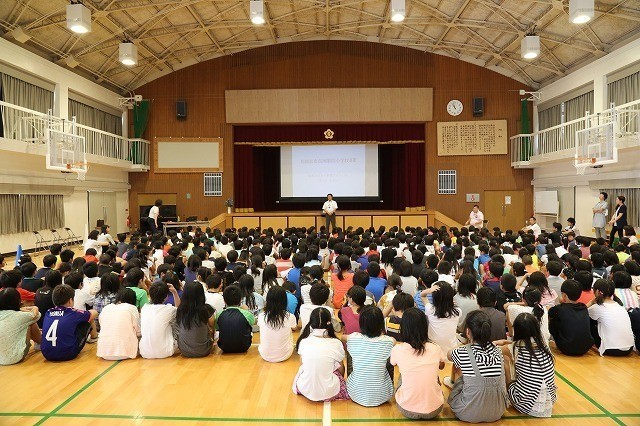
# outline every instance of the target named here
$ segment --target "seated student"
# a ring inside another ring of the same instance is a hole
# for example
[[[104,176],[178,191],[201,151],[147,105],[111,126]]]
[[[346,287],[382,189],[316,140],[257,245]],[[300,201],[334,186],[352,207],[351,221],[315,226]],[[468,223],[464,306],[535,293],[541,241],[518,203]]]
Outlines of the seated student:
[[[395,400],[401,413],[407,418],[418,420],[435,418],[442,411],[444,404],[444,399],[438,376],[438,370],[443,369],[446,361],[445,356],[441,349],[430,341],[428,337],[428,325],[425,313],[417,308],[408,308],[403,313],[400,332],[402,342],[391,349],[390,364],[398,366],[401,375],[395,396]]]
[[[500,280],[500,286],[499,291],[496,292],[497,303],[496,304],[496,308],[502,312],[506,313],[505,305],[509,303],[515,303],[519,302],[523,299],[520,294],[516,289],[517,283],[517,279],[515,275],[509,274],[504,274]]]
[[[93,308],[100,314],[103,308],[107,305],[115,303],[117,294],[122,286],[118,275],[112,274],[107,274],[102,277],[100,282],[101,286],[93,301]],[[69,275],[68,280],[73,275],[82,276],[80,273],[76,272]]]
[[[311,313],[309,322],[301,333],[296,344],[296,348],[301,360],[301,365],[294,379],[292,389],[294,394],[302,395],[312,401],[322,401],[345,400],[349,399],[344,374],[344,364],[345,352],[343,344],[336,336],[332,324],[330,312],[322,306],[314,309]]]
[[[458,345],[458,341],[456,335],[456,331],[460,315],[460,309],[455,306],[454,299],[455,291],[452,286],[445,282],[439,281],[430,288],[422,292],[425,305],[425,312],[428,318],[429,328],[428,332],[431,340],[447,352]],[[433,303],[429,303],[425,295],[429,293],[432,293],[433,299]]]
[[[359,314],[365,304],[366,298],[366,293],[365,289],[359,286],[353,286],[348,291],[345,297],[345,303],[338,313],[338,316],[344,324],[343,335],[348,335],[356,332],[360,332],[359,318]]]
[[[541,304],[541,292],[535,287],[529,286],[524,289],[522,302],[512,303],[507,304],[507,324],[510,334],[513,335],[513,324],[518,315],[522,313],[529,313],[533,314],[540,324],[541,332],[546,342],[549,342],[551,336],[549,332],[548,317],[548,312]]]
[[[607,355],[616,356],[625,356],[632,352],[635,342],[630,319],[627,312],[621,304],[614,300],[615,287],[612,281],[605,279],[597,279],[593,286],[595,298],[587,304],[590,318],[593,320],[591,330],[595,345],[599,347],[599,352],[601,356]]]
[[[526,272],[530,274],[534,272],[539,271],[539,267],[535,264],[534,266],[533,257],[529,255],[524,255],[522,258],[522,263],[524,264]]]
[[[452,264],[446,260],[442,260],[437,266],[438,277],[438,281],[443,281],[448,283],[453,286],[455,283],[453,275],[450,274],[453,268]]]
[[[93,248],[88,248],[90,249],[87,249],[83,258],[84,259],[86,263],[95,263],[97,264],[99,260],[98,261],[97,254],[98,254],[97,250]]]
[[[370,262],[367,267],[367,271],[369,275],[369,282],[366,287],[365,290],[373,294],[376,304],[382,296],[387,285],[387,280],[383,278],[379,277],[381,269],[379,263],[375,262]]]
[[[0,288],[15,288],[18,292],[21,298],[22,303],[28,305],[33,305],[35,297],[35,293],[20,287],[21,282],[23,278],[21,273],[19,269],[14,269],[3,272],[0,276]]]
[[[150,302],[142,307],[140,314],[140,322],[141,338],[139,344],[140,355],[144,358],[151,359],[158,359],[170,357],[176,353],[178,349],[176,317],[177,308],[170,304],[165,304],[166,297],[172,292],[177,307],[180,307],[180,298],[176,290],[173,285],[162,282],[157,282],[152,284],[149,290]]]
[[[223,311],[217,314],[217,328],[219,331],[218,346],[224,353],[246,353],[252,344],[252,327],[256,324],[256,320],[253,314],[244,308],[240,307],[242,299],[242,291],[237,285],[232,285],[225,288],[223,295],[226,307]]]
[[[217,312],[222,312],[225,306],[224,299],[222,294],[223,286],[222,273],[216,272],[207,277],[206,281],[207,291],[205,294],[205,299],[206,303],[212,307]]]
[[[37,344],[41,344],[41,333],[36,321],[40,318],[40,312],[36,306],[21,308],[21,300],[20,295],[16,288],[9,286],[0,290],[0,365],[10,365],[18,363],[25,359],[31,347],[32,340]],[[11,271],[2,272],[3,275]]]
[[[143,271],[138,267],[133,267],[127,271],[124,280],[125,286],[133,291],[136,296],[135,306],[140,310],[144,305],[148,303],[148,296],[145,283],[145,276]]]
[[[380,309],[374,306],[364,306],[360,314],[359,321],[361,331],[350,334],[347,339],[347,350],[351,357],[353,368],[347,379],[347,390],[352,401],[364,406],[371,407],[380,405],[390,400],[393,395],[393,381],[387,368],[387,362],[395,343],[394,339],[384,334],[384,318]]]
[[[184,357],[193,358],[205,357],[209,355],[213,346],[213,339],[216,322],[214,309],[206,303],[204,290],[201,284],[192,281],[185,284],[184,290],[176,311],[177,337],[177,342],[181,353]]]
[[[561,287],[561,304],[555,306],[549,309],[548,315],[549,319],[549,330],[558,349],[566,355],[580,356],[584,354],[593,346],[594,342],[590,330],[589,314],[586,306],[582,303],[578,302],[581,292],[581,286],[576,280],[566,280]]]
[[[398,273],[403,283],[402,287],[402,291],[409,294],[413,297],[417,290],[418,284],[418,280],[413,275],[412,263],[405,259],[400,265]],[[443,263],[447,261],[443,261]],[[445,274],[449,276],[451,275]]]
[[[592,273],[588,271],[584,270],[579,270],[574,275],[574,280],[578,282],[581,286],[582,291],[580,296],[577,301],[581,303],[586,304],[590,302],[594,298],[594,293],[592,287],[594,281]]]
[[[473,311],[467,316],[464,334],[470,344],[450,350],[447,356],[453,363],[452,377],[444,378],[444,384],[452,388],[448,400],[451,409],[458,420],[469,422],[494,422],[501,418],[507,406],[507,395],[505,379],[505,370],[501,350],[491,342],[491,323],[489,317],[483,311]]]
[[[394,297],[391,305],[386,307],[382,314],[385,318],[385,334],[400,342],[402,341],[401,334],[401,324],[403,315],[405,310],[414,307],[414,299],[409,294],[400,292]]]
[[[56,265],[56,269],[60,269],[61,266],[65,264],[72,267],[72,263],[74,259],[75,255],[74,251],[69,249],[66,249],[61,251],[59,258],[59,262],[57,266]]]
[[[477,302],[480,310],[486,313],[490,319],[491,325],[491,341],[501,340],[506,338],[506,317],[505,313],[497,309],[496,310],[497,297],[496,293],[486,286],[478,290],[477,295]]]
[[[527,287],[533,287],[537,288],[540,292],[542,296],[541,303],[542,306],[548,308],[555,305],[558,298],[558,294],[552,289],[548,285],[547,279],[544,273],[538,271],[531,274],[526,279]]]
[[[490,261],[489,264],[489,273],[487,277],[483,282],[483,286],[491,288],[493,291],[497,292],[500,290],[501,278],[503,275],[504,270],[504,266],[501,262]]]
[[[548,287],[555,292],[558,296],[558,302],[561,291],[561,287],[565,280],[562,276],[562,272],[563,266],[560,262],[556,261],[551,261],[547,263],[546,268],[548,273],[547,280]]]
[[[102,310],[99,317],[100,329],[100,338],[98,339],[97,356],[107,360],[116,360],[133,359],[137,357],[138,351],[138,339],[140,335],[140,315],[136,306],[136,296],[134,291],[129,288],[121,288],[116,297],[116,303],[107,305]]]
[[[37,271],[33,277],[37,279],[41,279],[45,277],[47,273],[55,267],[58,261],[56,256],[52,254],[48,254],[43,257],[43,267],[37,270]]]
[[[375,305],[375,296],[370,292],[366,291],[366,288],[369,282],[370,278],[368,272],[365,270],[357,270],[354,274],[353,278],[353,282],[354,286],[359,286],[365,290],[366,297],[364,305]]]
[[[419,290],[414,297],[415,306],[419,309],[423,311],[425,307],[422,298],[421,292],[429,288],[438,281],[438,273],[431,269],[424,269],[421,274],[419,281]],[[428,292],[427,297],[429,303],[432,303],[432,294]]]
[[[95,297],[90,294],[88,289],[83,286],[83,275],[78,272],[72,272],[63,279],[64,284],[68,285],[74,289],[75,293],[73,298],[74,302],[73,308],[77,310],[85,311],[93,308],[94,301]]]
[[[297,328],[297,321],[294,315],[287,310],[287,291],[282,287],[274,287],[268,293],[266,297],[266,303],[264,311],[259,314],[257,320],[260,330],[260,342],[258,350],[263,360],[270,362],[281,362],[290,358],[293,352],[292,331]]]
[[[332,300],[334,308],[338,309],[341,308],[344,298],[347,292],[353,285],[353,273],[349,272],[351,268],[351,263],[348,256],[340,255],[337,259],[338,272],[332,274],[331,281],[333,288],[333,298]]]
[[[111,256],[110,255],[105,253],[105,254],[100,255],[99,260],[98,268],[98,272],[97,276],[101,278],[104,274],[111,273],[113,270],[112,265],[113,261]]]
[[[511,378],[509,373],[510,369],[507,369],[507,381],[513,379],[508,387],[508,393],[511,404],[515,409],[524,414],[535,417],[551,417],[553,405],[557,398],[556,393],[554,359],[541,332],[537,319],[532,314],[522,313],[516,318],[513,325],[513,342],[502,340],[502,353],[515,368],[515,377]]]
[[[100,278],[98,275],[99,265],[95,262],[86,262],[82,267],[82,271],[84,275],[83,285],[88,291],[91,296],[95,296],[95,295],[100,289]]]
[[[296,289],[295,284],[289,281],[285,281],[282,285],[286,292],[287,302],[287,311],[294,315],[297,319],[299,315],[300,301],[295,295]]]
[[[628,310],[640,307],[637,292],[631,289],[632,283],[631,275],[626,270],[623,270],[613,273],[612,280],[615,286],[615,295],[622,303],[625,309]]]
[[[32,262],[26,262],[20,265],[20,271],[22,274],[22,281],[20,287],[23,289],[34,293],[45,284],[42,278],[35,278],[34,275],[37,269],[36,265]]]
[[[117,247],[117,257],[121,259],[122,259],[124,254],[127,250],[128,248],[128,244],[126,243],[126,239],[127,235],[124,233],[120,233],[116,235],[118,240]]]
[[[316,308],[320,307],[324,308],[331,313],[334,330],[340,331],[341,327],[340,322],[333,315],[332,303],[330,301],[330,289],[324,284],[315,284],[311,287],[310,294],[311,304],[304,303],[300,308],[300,313],[301,329],[305,328],[309,321],[311,313]]]
[[[93,324],[98,315],[98,311],[92,310],[77,309],[73,308],[76,291],[69,284],[63,284],[55,287],[52,292],[52,299],[55,306],[47,311],[44,316],[43,327],[43,338],[41,344],[41,350],[44,358],[50,361],[66,361],[75,359],[87,343],[93,343],[97,341],[98,335]]]
[[[476,292],[477,281],[474,276],[468,273],[465,273],[460,276],[457,287],[457,291],[454,297],[454,303],[460,310],[460,314],[457,327],[457,331],[461,333],[464,329],[464,321],[468,313],[479,308],[477,301]]]

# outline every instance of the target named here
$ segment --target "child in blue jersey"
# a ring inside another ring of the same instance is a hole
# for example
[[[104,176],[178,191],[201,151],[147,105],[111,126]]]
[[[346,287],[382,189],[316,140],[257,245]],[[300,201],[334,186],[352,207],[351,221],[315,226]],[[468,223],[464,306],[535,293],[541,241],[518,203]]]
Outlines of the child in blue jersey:
[[[73,309],[75,291],[70,285],[62,284],[53,289],[52,298],[55,307],[48,310],[45,314],[43,325],[43,337],[41,343],[41,352],[48,361],[65,361],[75,359],[88,340],[91,330],[91,325],[98,315],[97,311],[93,310],[87,311]],[[89,342],[96,342],[97,333]]]

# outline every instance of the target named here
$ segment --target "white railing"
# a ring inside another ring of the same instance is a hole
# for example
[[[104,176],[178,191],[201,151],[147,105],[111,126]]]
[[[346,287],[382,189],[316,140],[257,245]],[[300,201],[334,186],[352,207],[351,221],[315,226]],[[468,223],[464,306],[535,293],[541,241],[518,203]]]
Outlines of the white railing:
[[[46,129],[52,129],[72,133],[85,138],[86,146],[86,153],[119,160],[129,161],[136,165],[149,167],[149,142],[143,139],[135,138],[127,138],[56,117],[8,103],[0,101],[0,114],[2,121],[3,137],[35,144],[46,144]]]
[[[528,162],[531,156],[542,156],[570,149],[572,156],[576,145],[576,131],[608,123],[615,119],[618,123],[618,137],[623,138],[631,136],[637,136],[640,129],[640,99],[601,112],[592,114],[530,134],[519,134],[510,138],[511,144],[511,160],[514,165],[519,163]]]

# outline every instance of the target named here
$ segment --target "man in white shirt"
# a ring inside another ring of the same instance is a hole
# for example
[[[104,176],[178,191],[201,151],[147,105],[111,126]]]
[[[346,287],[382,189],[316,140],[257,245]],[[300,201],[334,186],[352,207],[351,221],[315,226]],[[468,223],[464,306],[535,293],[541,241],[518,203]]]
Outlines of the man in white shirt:
[[[159,207],[162,206],[162,200],[158,199],[151,208],[149,212],[148,218],[148,222],[150,229],[151,233],[154,234],[157,232],[158,228],[158,222],[157,222],[159,214]]]
[[[527,232],[532,229],[535,238],[537,238],[541,233],[541,229],[539,225],[537,223],[536,218],[532,216],[532,217],[529,218],[529,225],[524,227],[523,229],[526,233]]]
[[[323,205],[322,211],[326,218],[326,226],[327,232],[331,232],[331,230],[335,230],[336,226],[335,212],[338,208],[336,201],[334,201],[331,192],[327,196],[327,200]],[[331,223],[331,228],[329,227]]]
[[[483,227],[484,217],[483,213],[479,210],[479,206],[478,205],[474,205],[472,210],[467,221],[466,220],[465,225],[470,225],[478,228],[482,228]]]

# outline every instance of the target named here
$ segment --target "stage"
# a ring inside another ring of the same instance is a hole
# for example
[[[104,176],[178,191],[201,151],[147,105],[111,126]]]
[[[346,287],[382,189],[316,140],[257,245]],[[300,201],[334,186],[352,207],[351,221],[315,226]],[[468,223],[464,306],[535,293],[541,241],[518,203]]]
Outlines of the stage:
[[[362,227],[364,228],[384,226],[388,229],[393,226],[407,227],[450,226],[462,227],[461,224],[437,211],[430,210],[422,211],[400,211],[384,210],[374,211],[338,210],[336,216],[336,226],[343,228],[350,226],[354,228]],[[273,211],[223,214],[210,221],[210,227],[229,228],[233,227],[237,229],[242,227],[263,229],[272,228],[276,230],[291,227],[307,227],[314,226],[318,228],[325,225],[325,218],[321,216],[320,209],[316,211],[291,211],[287,212]]]

